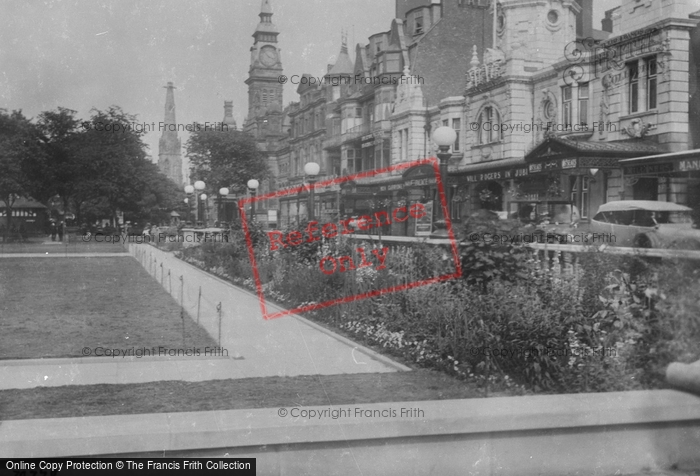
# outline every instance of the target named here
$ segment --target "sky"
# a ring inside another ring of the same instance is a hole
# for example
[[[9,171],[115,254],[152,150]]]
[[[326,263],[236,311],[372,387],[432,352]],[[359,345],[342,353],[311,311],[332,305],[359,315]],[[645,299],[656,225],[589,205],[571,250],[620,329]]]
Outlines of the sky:
[[[31,118],[43,111],[64,107],[78,111],[79,118],[88,119],[92,107],[103,110],[112,105],[119,105],[125,112],[136,115],[139,122],[156,123],[163,121],[166,83],[174,82],[177,122],[183,124],[222,121],[224,100],[233,100],[234,116],[240,128],[247,110],[247,87],[244,83],[248,73],[253,32],[258,24],[261,0],[24,0],[0,0],[0,108],[21,110]],[[394,13],[394,0],[271,0],[285,75],[304,74],[323,75],[328,63],[333,63],[340,49],[342,29],[347,29],[349,45],[366,41],[371,34],[389,30]],[[595,0],[594,27],[599,29],[604,10],[615,7],[621,0]],[[157,159],[160,133],[156,131],[144,136],[152,158]],[[284,104],[298,99],[295,86],[288,82],[284,91]],[[180,133],[184,145],[187,133]]]

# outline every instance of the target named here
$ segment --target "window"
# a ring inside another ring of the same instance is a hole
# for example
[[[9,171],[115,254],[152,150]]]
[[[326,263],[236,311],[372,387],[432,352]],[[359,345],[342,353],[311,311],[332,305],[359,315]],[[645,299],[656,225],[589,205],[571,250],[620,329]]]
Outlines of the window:
[[[358,118],[362,118],[363,116],[362,112],[362,108],[360,107],[356,107],[355,110],[355,117]]]
[[[415,23],[414,34],[422,34],[423,32],[423,16],[418,14],[415,18]]]
[[[629,101],[629,113],[633,113],[638,112],[639,108],[639,101],[638,66],[636,62],[628,64],[629,90],[628,89]]]
[[[571,201],[580,213],[580,219],[588,219],[589,215],[588,210],[589,206],[589,191],[590,177],[584,176],[570,176],[571,186],[571,192],[570,197]],[[581,187],[580,194],[579,191],[579,183]]]
[[[380,40],[379,39],[376,43],[376,53],[378,53],[382,51],[382,41]]]
[[[461,119],[456,118],[458,119],[452,119],[452,127],[455,131],[456,135],[456,139],[453,148],[453,152],[459,152],[460,150],[460,145]]]
[[[369,104],[368,107],[368,116],[370,127],[374,120],[374,104]]]
[[[391,164],[391,147],[389,139],[384,139],[382,145],[382,160],[381,167],[389,167]]]
[[[657,108],[657,75],[658,71],[656,58],[651,58],[646,60],[646,66],[647,76],[646,80],[647,92],[647,110],[651,110]]]
[[[363,165],[363,170],[371,170],[375,168],[374,159],[374,147],[368,147],[363,149],[364,158]]]
[[[383,72],[393,73],[392,72],[401,72],[400,65],[400,59],[398,54],[393,53],[386,55],[386,67]]]
[[[571,86],[567,86],[562,89],[563,120],[564,122],[564,127],[567,129],[571,127],[572,121],[572,103],[571,105],[572,97],[572,90]]]
[[[588,111],[589,89],[589,83],[580,84],[578,88],[579,126],[584,127],[588,125]]]
[[[500,123],[500,119],[497,111],[491,106],[485,106],[483,109],[479,117],[479,126],[478,130],[479,136],[479,144],[486,144],[498,141],[503,138],[503,131],[499,136]]]

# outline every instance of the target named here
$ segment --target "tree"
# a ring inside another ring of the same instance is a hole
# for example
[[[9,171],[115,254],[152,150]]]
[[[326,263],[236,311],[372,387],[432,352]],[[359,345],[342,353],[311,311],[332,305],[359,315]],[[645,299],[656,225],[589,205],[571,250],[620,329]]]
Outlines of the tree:
[[[74,200],[78,209],[84,204],[88,205],[97,216],[109,216],[116,226],[118,211],[129,212],[136,212],[144,191],[143,175],[148,167],[146,147],[141,138],[143,132],[136,131],[129,126],[136,121],[136,117],[125,113],[119,107],[113,106],[106,111],[93,109],[90,124],[101,124],[100,128],[92,127],[82,134],[76,152],[76,161],[82,168],[82,178],[74,191]]]
[[[46,161],[41,171],[37,170],[34,174],[35,180],[33,195],[37,200],[45,202],[55,195],[59,195],[63,203],[63,210],[68,211],[74,199],[82,182],[85,178],[86,165],[79,160],[82,156],[79,153],[85,130],[79,128],[80,122],[75,116],[76,111],[60,107],[55,111],[42,112],[38,117],[38,127],[44,137],[47,151]]]
[[[216,190],[222,187],[228,187],[232,194],[244,194],[247,189],[246,185],[248,180],[255,179],[261,181],[269,176],[269,171],[265,157],[258,149],[252,136],[240,131],[217,131],[201,127],[195,127],[186,145],[187,154],[192,165],[193,177],[210,185]]]
[[[6,241],[12,225],[12,208],[18,197],[28,196],[36,181],[35,171],[40,168],[36,164],[41,164],[46,156],[40,132],[34,124],[24,117],[21,111],[14,111],[9,115],[5,109],[0,109],[0,198],[5,204],[6,217],[4,231],[4,240]]]

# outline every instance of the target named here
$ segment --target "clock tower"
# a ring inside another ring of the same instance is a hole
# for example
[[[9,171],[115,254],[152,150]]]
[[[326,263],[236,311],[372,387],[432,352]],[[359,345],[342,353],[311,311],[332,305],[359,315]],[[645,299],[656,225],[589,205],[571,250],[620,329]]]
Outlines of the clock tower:
[[[248,114],[245,129],[259,137],[270,133],[274,133],[278,122],[276,117],[266,117],[281,115],[283,99],[283,84],[278,80],[283,71],[279,48],[277,44],[278,29],[272,22],[272,9],[269,0],[262,0],[260,16],[260,21],[253,35],[254,43],[251,49],[251,62],[248,77],[245,82],[248,86]]]

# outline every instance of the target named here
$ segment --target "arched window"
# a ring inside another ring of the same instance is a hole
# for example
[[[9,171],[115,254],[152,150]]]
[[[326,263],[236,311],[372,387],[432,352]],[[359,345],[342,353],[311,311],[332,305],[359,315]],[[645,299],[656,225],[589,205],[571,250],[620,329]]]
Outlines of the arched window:
[[[478,117],[478,136],[478,144],[485,144],[497,142],[503,139],[503,132],[501,126],[501,119],[498,111],[493,105],[486,105],[481,111]]]

